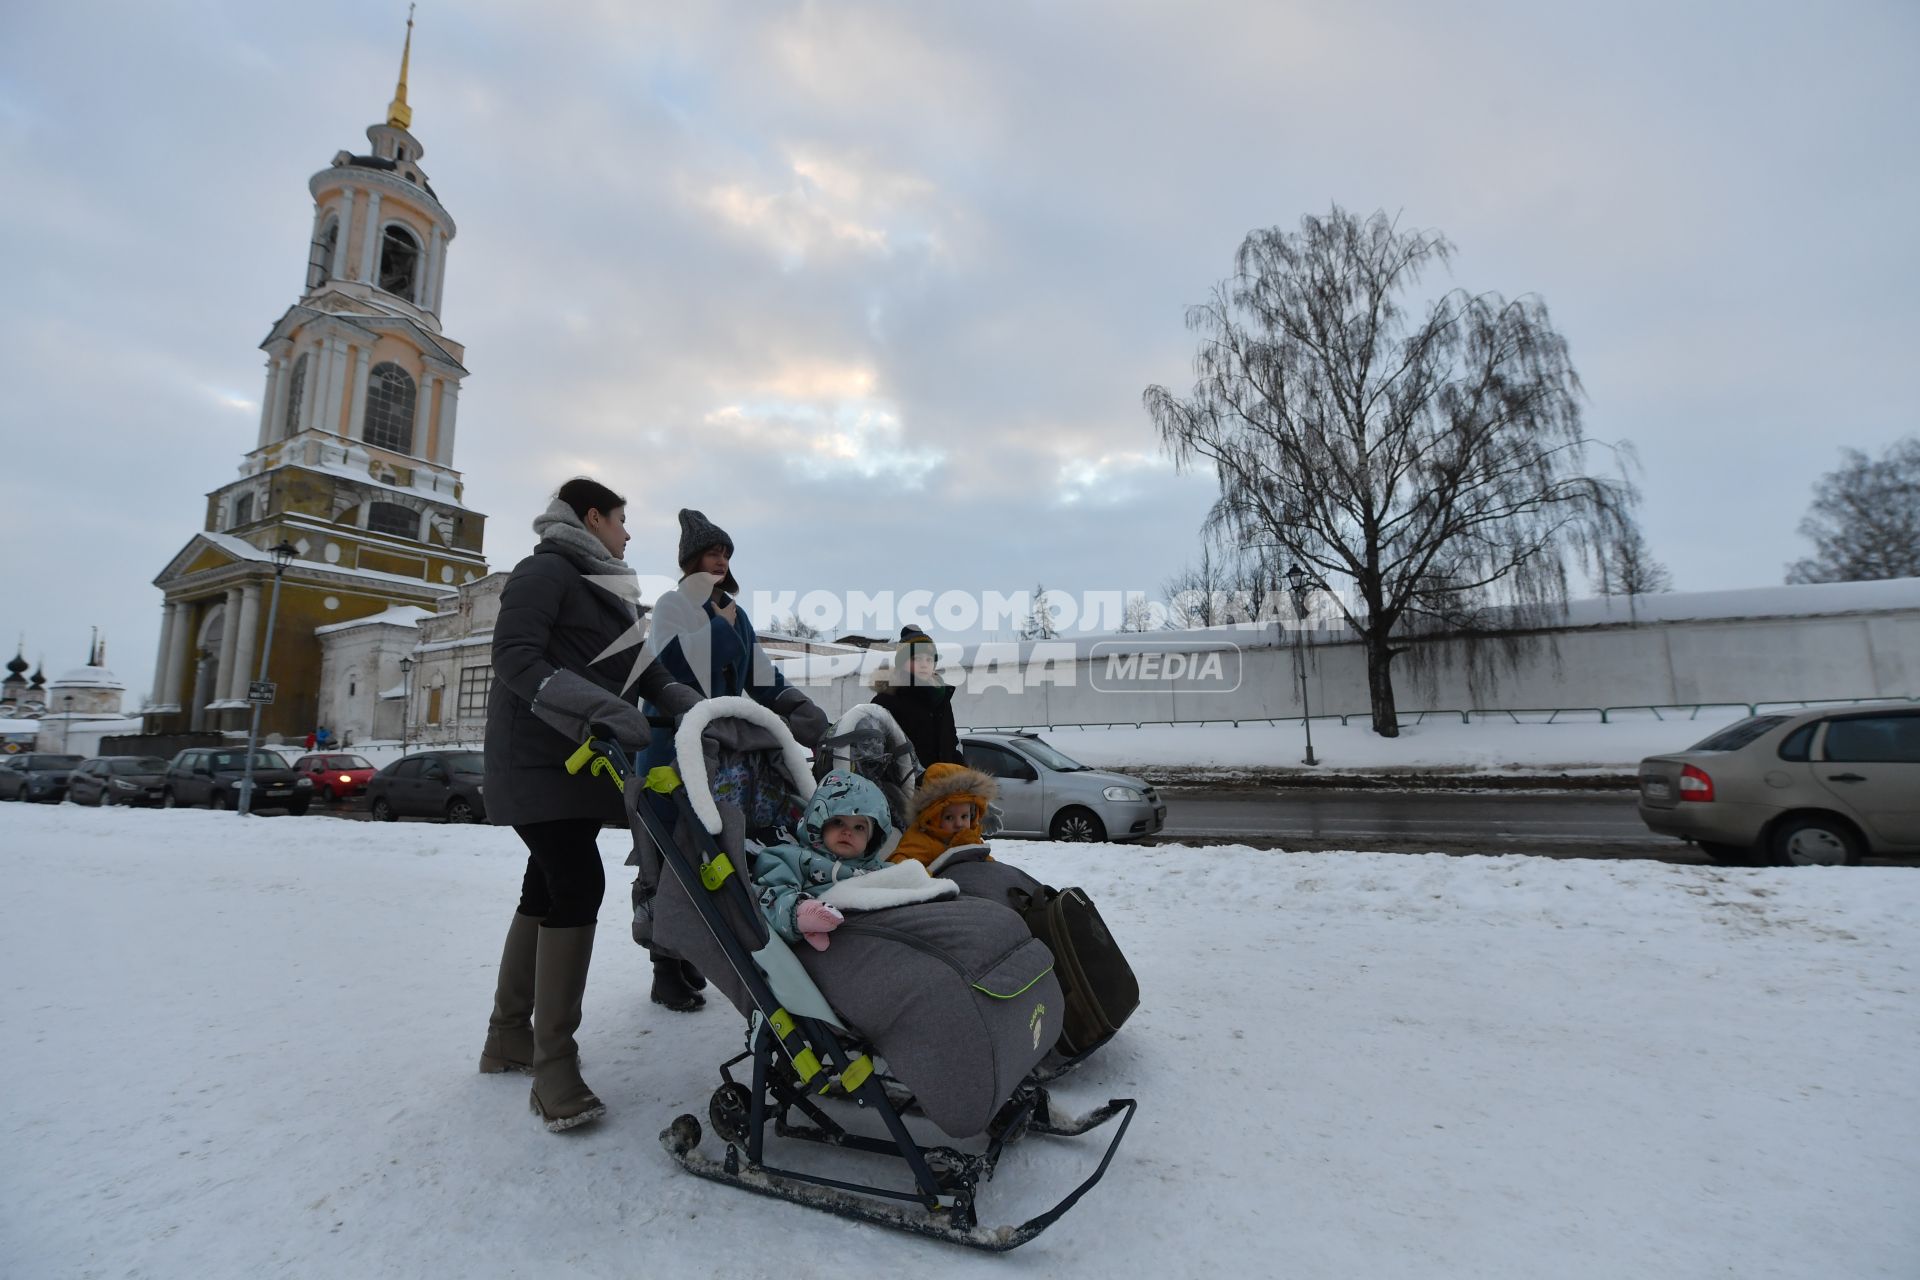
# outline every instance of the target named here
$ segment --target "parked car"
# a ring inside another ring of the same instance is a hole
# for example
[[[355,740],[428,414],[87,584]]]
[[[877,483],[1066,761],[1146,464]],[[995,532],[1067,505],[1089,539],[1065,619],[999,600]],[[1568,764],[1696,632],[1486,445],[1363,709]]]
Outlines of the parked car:
[[[1152,786],[1137,778],[1088,767],[1059,752],[1033,733],[971,733],[960,740],[967,765],[996,778],[1004,825],[999,834],[1071,841],[1127,840],[1154,834],[1165,825],[1166,808]]]
[[[31,752],[8,757],[8,768],[0,771],[0,799],[57,803],[65,797],[70,772],[84,761],[82,756]]]
[[[87,760],[76,768],[69,777],[67,797],[72,803],[99,806],[118,804],[139,805],[156,805],[160,803],[168,761],[160,756],[103,756]]]
[[[358,755],[333,753],[317,753],[303,756],[296,760],[293,767],[296,773],[310,780],[318,797],[328,801],[339,801],[363,794],[376,771],[368,761]]]
[[[163,781],[162,804],[168,808],[201,805],[216,809],[232,809],[238,806],[239,790],[246,773],[247,751],[243,748],[191,748],[180,751],[169,764]],[[253,752],[252,775],[254,788],[250,810],[282,809],[296,816],[307,812],[313,792],[312,780],[296,774],[276,751],[260,749]]]
[[[1866,855],[1920,853],[1920,707],[1907,702],[1758,715],[1729,726],[1683,752],[1646,758],[1639,766],[1639,813],[1651,830],[1694,842],[1715,861],[1725,864],[1848,865]]]
[[[376,772],[367,787],[371,817],[380,821],[394,821],[403,816],[435,817],[451,822],[480,822],[485,820],[482,778],[484,758],[480,752],[461,750],[433,750],[408,755]]]

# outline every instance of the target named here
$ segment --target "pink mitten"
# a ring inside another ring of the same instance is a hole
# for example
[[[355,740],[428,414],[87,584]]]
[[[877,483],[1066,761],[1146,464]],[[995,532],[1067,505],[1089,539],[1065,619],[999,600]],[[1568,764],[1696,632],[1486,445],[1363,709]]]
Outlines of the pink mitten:
[[[817,951],[825,951],[829,945],[828,935],[844,920],[843,915],[837,908],[811,898],[802,901],[796,906],[795,917],[796,925],[804,940]]]

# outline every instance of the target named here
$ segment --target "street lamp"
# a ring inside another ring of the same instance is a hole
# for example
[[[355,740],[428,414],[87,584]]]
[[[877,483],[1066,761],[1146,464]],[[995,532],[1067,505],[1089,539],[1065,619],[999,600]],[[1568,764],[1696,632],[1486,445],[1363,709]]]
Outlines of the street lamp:
[[[410,713],[410,673],[415,663],[411,656],[402,656],[398,662],[403,676],[402,746],[404,755],[408,745]]]
[[[1317,766],[1311,740],[1310,717],[1307,673],[1304,652],[1304,625],[1296,625],[1296,665],[1299,673],[1306,751],[1303,763],[1309,766]],[[1290,592],[1296,605],[1297,623],[1304,624],[1306,612],[1306,598],[1309,587],[1324,585],[1310,575],[1296,562],[1286,572]]]
[[[299,552],[284,538],[268,551],[274,567],[274,579],[258,678],[260,683],[267,682],[282,576]],[[248,745],[237,812],[242,816],[249,815],[253,786],[253,769],[263,701],[254,697],[254,690],[249,689],[249,697],[252,707]]]
[[[64,709],[62,744],[62,754],[68,753],[70,748],[72,709],[75,698],[71,695],[64,695],[62,700]]]

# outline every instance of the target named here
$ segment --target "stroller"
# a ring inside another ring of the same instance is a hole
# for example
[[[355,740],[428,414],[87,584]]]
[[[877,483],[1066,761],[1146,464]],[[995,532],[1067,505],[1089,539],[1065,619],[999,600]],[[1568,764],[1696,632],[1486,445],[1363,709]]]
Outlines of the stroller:
[[[864,703],[851,706],[834,725],[832,734],[820,745],[825,749],[815,767],[816,781],[832,769],[842,769],[860,774],[879,788],[889,804],[894,829],[904,831],[912,819],[911,801],[923,769],[910,740],[889,711],[875,703]]]
[[[1055,890],[1008,862],[988,859],[985,846],[968,846],[948,852],[931,865],[935,873],[955,884],[961,893],[1007,906],[1020,915],[1052,953],[1066,993],[1058,1040],[1034,1070],[1035,1081],[1048,1082],[1074,1069],[1110,1040],[1139,1003],[1139,989],[1131,969],[1088,896],[1078,888]],[[906,829],[913,817],[912,800],[922,769],[909,739],[886,708],[870,703],[851,706],[835,724],[833,735],[822,743],[831,753],[814,767],[819,778],[832,767],[856,772],[875,784],[887,799],[896,831]],[[981,835],[988,840],[1002,828],[999,807],[990,804]]]
[[[1055,1116],[1048,1093],[1031,1075],[1058,1035],[1063,1002],[1050,955],[1012,910],[967,895],[849,915],[826,952],[791,948],[765,923],[752,883],[748,839],[770,840],[794,825],[814,786],[807,757],[777,717],[749,699],[729,697],[705,701],[684,717],[676,734],[677,764],[638,778],[622,748],[595,736],[574,753],[567,767],[607,774],[624,791],[642,881],[651,884],[651,944],[696,964],[747,1018],[745,1050],[722,1064],[706,1118],[725,1149],[718,1159],[700,1150],[704,1130],[695,1115],[680,1115],[660,1134],[663,1145],[682,1167],[699,1176],[841,1216],[991,1251],[1016,1249],[1059,1219],[1105,1174],[1137,1106],[1133,1099],[1114,1099],[1081,1118]],[[1079,1136],[1119,1117],[1119,1124],[1093,1172],[1050,1209],[1019,1225],[982,1227],[975,1198],[1008,1145],[1032,1135]],[[880,1186],[771,1164],[775,1140],[895,1159],[905,1166],[909,1186]],[[968,1147],[923,1143],[907,1126],[916,1113]]]

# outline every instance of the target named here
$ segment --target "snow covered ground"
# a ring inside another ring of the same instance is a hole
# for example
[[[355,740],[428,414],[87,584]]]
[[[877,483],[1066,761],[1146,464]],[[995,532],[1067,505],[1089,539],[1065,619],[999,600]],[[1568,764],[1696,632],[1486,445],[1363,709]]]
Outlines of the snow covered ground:
[[[603,839],[611,883],[582,1036],[587,1077],[613,1110],[606,1123],[566,1136],[546,1134],[525,1110],[526,1080],[474,1072],[497,953],[522,866],[513,834],[489,829],[0,805],[0,834],[17,893],[0,938],[0,1018],[15,1056],[0,1135],[0,1276],[748,1276],[949,1275],[1400,1277],[1909,1277],[1920,1273],[1919,875],[1900,869],[1730,871],[1663,864],[1008,843],[1001,856],[1093,893],[1139,969],[1144,1005],[1119,1038],[1056,1091],[1076,1111],[1113,1096],[1137,1096],[1141,1111],[1106,1179],[1049,1233],[998,1260],[857,1226],[705,1183],[672,1167],[655,1136],[675,1113],[701,1111],[743,1024],[724,1007],[676,1017],[647,1004],[645,958],[625,937],[624,837]],[[1034,1137],[1016,1147],[982,1200],[989,1221],[1023,1218],[1088,1168],[1092,1146]]]

